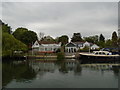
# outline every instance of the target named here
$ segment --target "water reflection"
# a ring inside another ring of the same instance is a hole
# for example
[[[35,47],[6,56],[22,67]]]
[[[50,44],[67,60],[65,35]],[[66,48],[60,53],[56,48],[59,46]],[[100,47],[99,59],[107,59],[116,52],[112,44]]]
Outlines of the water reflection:
[[[31,81],[29,80],[33,80],[35,78],[36,74],[36,73],[33,68],[29,65],[29,63],[22,61],[15,61],[11,62],[3,62],[2,67],[2,79],[3,77],[2,82],[3,88],[5,86],[13,80],[15,79],[17,83],[18,82],[27,82],[27,83]]]
[[[63,73],[65,73],[63,74],[68,73],[72,71],[77,75],[78,74],[79,76],[82,70],[81,65],[79,61],[75,61],[67,60],[69,61],[64,61],[58,62],[60,61],[56,62],[59,67],[59,72]]]
[[[91,63],[93,64],[84,63],[86,64],[81,64],[81,62],[76,60],[75,61],[71,60],[67,60],[58,62],[44,62],[37,60],[30,60],[26,61],[15,61],[7,62],[3,62],[2,75],[3,73],[3,79],[2,84],[3,82],[3,87],[5,87],[14,80],[15,80],[15,82],[33,83],[31,82],[37,78],[37,77],[41,78],[47,73],[56,73],[56,71],[57,71],[62,74],[64,75],[67,74],[74,74],[76,76],[81,76],[84,72],[88,71],[90,72],[97,71],[95,72],[99,71],[98,72],[100,71],[103,76],[106,72],[110,72],[113,71],[114,75],[118,78],[120,70],[119,64],[112,64],[108,63],[104,64],[100,64],[96,63],[98,64]]]

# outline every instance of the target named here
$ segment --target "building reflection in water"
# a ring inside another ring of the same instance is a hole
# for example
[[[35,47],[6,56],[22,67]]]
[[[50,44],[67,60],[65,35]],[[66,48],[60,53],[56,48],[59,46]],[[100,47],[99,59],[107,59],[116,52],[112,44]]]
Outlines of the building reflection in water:
[[[45,73],[55,73],[57,71],[62,74],[72,74],[76,75],[81,76],[83,72],[88,71],[90,72],[97,71],[101,72],[101,75],[104,75],[105,72],[113,72],[115,76],[116,77],[118,78],[119,77],[120,69],[120,65],[118,64],[101,64],[103,63],[97,64],[89,64],[85,63],[87,64],[82,64],[78,61],[77,60],[73,61],[74,60],[68,60],[57,62],[45,62],[37,60],[29,60],[27,61],[17,61],[7,62],[3,62],[2,69],[3,81],[2,79],[3,86],[5,86],[13,80],[16,80],[16,82],[26,82],[28,83],[37,78],[37,77],[42,78],[42,75],[43,77]]]
[[[105,74],[103,73],[107,71],[108,72],[109,72],[113,71],[116,76],[120,75],[119,74],[120,67],[119,69],[120,64],[112,64],[108,63],[104,64],[100,63],[94,64],[96,63],[90,64],[81,64],[79,61],[75,60],[77,61],[68,60],[64,60],[66,61],[54,62],[43,62],[39,61],[35,62],[34,61],[29,63],[32,68],[33,68],[36,73],[42,72],[46,73],[44,72],[49,72],[54,73],[56,69],[57,71],[57,68],[59,72],[65,74],[66,74],[73,71],[75,75],[81,75],[82,73],[82,69],[88,69],[92,71],[101,71],[101,74]]]

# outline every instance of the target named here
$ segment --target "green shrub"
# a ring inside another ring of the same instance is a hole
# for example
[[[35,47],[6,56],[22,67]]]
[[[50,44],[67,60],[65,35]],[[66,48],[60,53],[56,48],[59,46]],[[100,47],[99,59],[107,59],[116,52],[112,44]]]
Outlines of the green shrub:
[[[89,48],[90,47],[86,46],[82,49],[80,49],[77,51],[84,52],[89,52]]]
[[[13,56],[13,52],[16,51],[27,51],[27,46],[25,44],[20,41],[16,39],[15,39],[13,35],[6,33],[2,33],[2,54],[3,58],[5,56]]]
[[[58,52],[57,55],[57,60],[64,60],[65,58],[65,54],[62,52]]]

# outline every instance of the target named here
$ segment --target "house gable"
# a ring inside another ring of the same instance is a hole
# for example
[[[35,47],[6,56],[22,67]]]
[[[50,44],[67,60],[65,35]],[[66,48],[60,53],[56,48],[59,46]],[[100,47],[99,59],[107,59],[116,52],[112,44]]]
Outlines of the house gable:
[[[38,48],[39,46],[38,40],[37,42],[36,40],[32,47],[33,48]]]
[[[90,46],[90,43],[86,41],[83,45],[85,47],[86,46]]]
[[[69,43],[68,44],[67,42],[66,47],[76,47],[76,44],[75,44],[71,42]]]
[[[96,49],[100,48],[98,45],[94,44],[91,46],[91,49]]]

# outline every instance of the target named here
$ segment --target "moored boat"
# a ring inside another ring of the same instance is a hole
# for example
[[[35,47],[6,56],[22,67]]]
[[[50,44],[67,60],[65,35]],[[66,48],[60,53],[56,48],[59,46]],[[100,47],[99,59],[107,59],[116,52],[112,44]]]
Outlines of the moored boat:
[[[93,51],[93,53],[79,53],[80,57],[80,59],[85,59],[86,60],[90,59],[95,60],[119,60],[120,59],[120,55],[118,54],[112,55],[112,53],[107,51]]]

